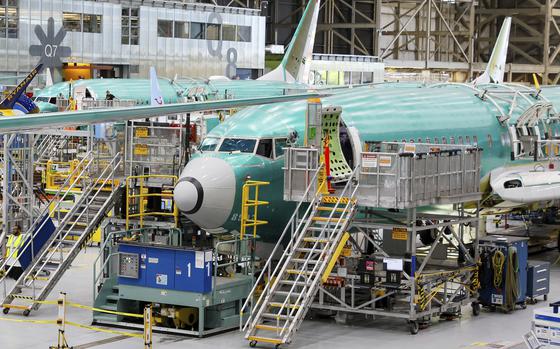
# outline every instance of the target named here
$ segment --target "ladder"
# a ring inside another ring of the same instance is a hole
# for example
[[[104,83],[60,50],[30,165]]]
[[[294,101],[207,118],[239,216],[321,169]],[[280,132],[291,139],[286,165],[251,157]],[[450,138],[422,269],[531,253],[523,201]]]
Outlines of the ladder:
[[[48,161],[52,157],[59,151],[64,148],[65,148],[70,139],[70,136],[60,135],[45,135],[35,149],[36,162],[41,163]]]
[[[295,212],[285,231],[292,225],[296,225],[290,241],[276,268],[269,277],[269,282],[257,302],[253,305],[251,314],[245,324],[241,329],[245,331],[245,339],[249,340],[251,346],[255,346],[258,342],[270,343],[278,346],[290,343],[312,303],[324,275],[329,273],[327,266],[331,261],[340,242],[357,210],[357,203],[356,196],[358,185],[353,181],[357,168],[352,174],[343,189],[332,194],[316,194],[302,218],[298,219]],[[269,259],[268,266],[272,264],[273,253]]]
[[[9,255],[0,266],[0,269],[6,271],[0,280],[0,291],[3,290],[2,308],[6,315],[10,309],[21,309],[26,317],[33,310],[37,310],[41,303],[55,286],[106,215],[111,210],[122,191],[115,187],[114,177],[122,162],[120,153],[107,162],[103,168],[99,169],[99,159],[95,159],[90,151],[75,169],[76,173],[69,175],[65,183],[63,183],[51,202],[38,217],[25,234],[30,237],[19,250],[20,256],[31,249],[32,255],[32,261],[20,277],[15,282],[8,278],[6,274],[14,267],[8,265]],[[80,190],[81,195],[75,204],[63,217],[58,220],[58,224],[41,249],[33,255],[33,242],[49,219],[49,210],[60,212],[61,204],[67,197]]]

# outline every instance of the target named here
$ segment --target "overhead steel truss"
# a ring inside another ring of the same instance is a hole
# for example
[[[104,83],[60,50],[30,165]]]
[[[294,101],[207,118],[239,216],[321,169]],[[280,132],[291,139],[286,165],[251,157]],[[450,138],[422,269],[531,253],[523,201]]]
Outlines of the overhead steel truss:
[[[560,3],[556,0],[378,0],[323,0],[320,15],[314,53],[367,55],[382,57],[388,66],[409,69],[425,69],[466,72],[469,79],[484,69],[504,17],[513,16],[507,71],[509,81],[532,81],[531,73],[540,74],[548,84],[560,82]],[[308,0],[275,0],[268,3],[267,43],[287,45]]]

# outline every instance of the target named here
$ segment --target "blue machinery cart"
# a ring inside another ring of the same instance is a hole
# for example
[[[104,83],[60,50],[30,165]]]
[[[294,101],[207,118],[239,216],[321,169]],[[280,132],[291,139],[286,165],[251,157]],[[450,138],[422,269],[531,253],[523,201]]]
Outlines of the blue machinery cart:
[[[224,237],[211,249],[196,249],[189,247],[180,246],[179,231],[175,229],[144,228],[107,234],[101,253],[94,267],[95,307],[123,313],[140,313],[146,304],[152,304],[154,311],[154,331],[202,336],[238,327],[241,305],[253,284],[250,268],[252,264],[252,238],[243,240],[230,236]],[[142,328],[142,324],[123,314],[113,315],[94,313],[94,323],[135,328]],[[169,244],[173,240],[175,244]]]

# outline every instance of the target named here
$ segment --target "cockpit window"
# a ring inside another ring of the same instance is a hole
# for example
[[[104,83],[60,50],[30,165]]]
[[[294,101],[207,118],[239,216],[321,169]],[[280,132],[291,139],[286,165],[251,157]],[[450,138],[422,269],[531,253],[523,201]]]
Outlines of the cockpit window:
[[[268,158],[272,158],[273,156],[273,143],[272,139],[260,139],[259,142],[257,149],[257,155],[260,155]]]
[[[220,152],[236,152],[249,153],[253,153],[257,141],[254,139],[240,139],[226,138],[222,143],[219,149]]]
[[[276,139],[274,140],[275,144],[275,157],[277,158],[283,155],[284,155],[284,148],[288,147],[287,146],[287,139]]]
[[[220,139],[218,138],[206,137],[200,146],[199,149],[201,151],[214,151],[219,143]]]
[[[35,102],[45,102],[49,103],[49,97],[36,97],[35,100]]]
[[[57,98],[56,97],[52,97],[49,99],[49,103],[51,104],[55,104],[56,106],[57,102]]]

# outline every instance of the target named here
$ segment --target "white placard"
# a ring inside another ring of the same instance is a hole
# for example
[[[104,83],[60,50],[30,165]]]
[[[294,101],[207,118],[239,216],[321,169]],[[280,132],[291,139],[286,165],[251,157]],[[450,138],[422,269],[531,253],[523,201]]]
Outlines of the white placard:
[[[159,263],[159,259],[157,258],[150,257],[149,259],[148,257],[148,263],[153,264],[157,264]]]
[[[209,251],[205,251],[205,262],[211,262],[212,260],[212,252],[210,249]]]
[[[384,257],[383,262],[386,266],[386,269],[390,271],[402,271],[403,269],[403,260],[401,259],[389,258],[385,258]]]
[[[375,154],[362,153],[362,167],[365,168],[376,168],[378,163],[378,156]]]
[[[202,251],[195,251],[195,268],[199,268],[200,269],[204,268],[204,252]]]

